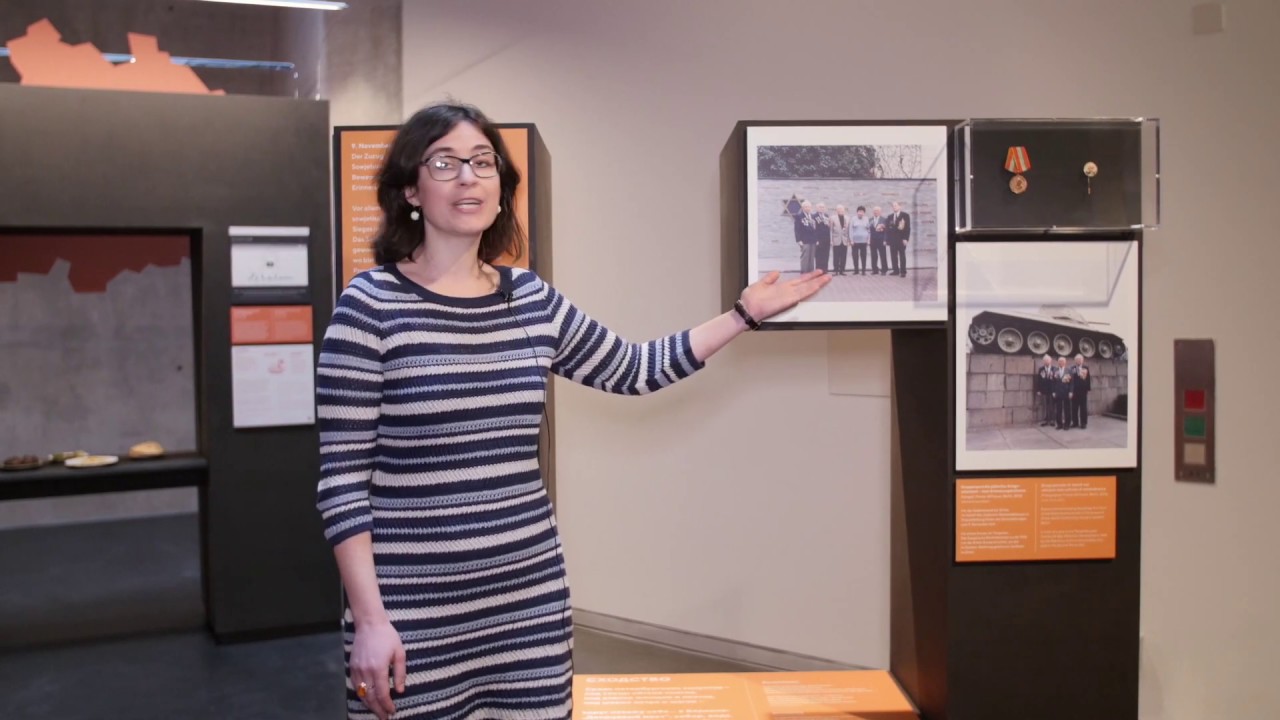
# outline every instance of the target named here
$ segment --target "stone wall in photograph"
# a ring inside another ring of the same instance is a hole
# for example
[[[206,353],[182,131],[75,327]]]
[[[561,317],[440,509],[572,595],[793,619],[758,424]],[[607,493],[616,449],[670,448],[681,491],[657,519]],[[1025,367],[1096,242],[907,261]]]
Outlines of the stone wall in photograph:
[[[854,215],[857,205],[865,206],[867,216],[871,216],[873,206],[880,205],[885,216],[892,212],[891,203],[896,200],[911,217],[911,233],[907,251],[908,268],[912,270],[938,267],[938,238],[937,183],[934,179],[913,180],[891,179],[860,180],[822,179],[762,179],[758,182],[759,234],[759,253],[762,260],[776,256],[790,261],[795,255],[794,220],[783,212],[787,200],[794,195],[799,200],[808,200],[815,206],[825,202],[828,213],[835,215],[837,204],[845,204],[849,215]],[[762,266],[773,270],[766,261]]]
[[[1039,363],[1038,359],[1029,355],[1014,356],[995,354],[971,354],[966,356],[967,370],[967,422],[970,429],[1032,424],[1039,419],[1035,390],[1036,371]],[[1092,380],[1089,402],[1089,415],[1098,415],[1112,408],[1117,397],[1128,392],[1128,369],[1126,363],[1098,358],[1086,361]]]

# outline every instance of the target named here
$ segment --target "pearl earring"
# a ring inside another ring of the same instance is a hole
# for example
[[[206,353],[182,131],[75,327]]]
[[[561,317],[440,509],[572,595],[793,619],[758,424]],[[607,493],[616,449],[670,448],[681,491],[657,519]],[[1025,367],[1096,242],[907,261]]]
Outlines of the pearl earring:
[[[498,213],[501,213],[502,211],[502,207],[500,204],[497,208]]]
[[[418,221],[421,217],[419,210],[415,205],[414,208],[411,212],[410,216],[413,221]]]

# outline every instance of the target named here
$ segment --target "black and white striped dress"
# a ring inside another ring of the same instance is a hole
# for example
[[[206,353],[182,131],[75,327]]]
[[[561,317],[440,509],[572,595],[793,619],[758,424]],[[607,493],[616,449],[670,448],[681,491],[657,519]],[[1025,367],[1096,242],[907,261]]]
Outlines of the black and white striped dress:
[[[370,531],[381,598],[407,652],[406,693],[393,693],[397,716],[451,720],[558,719],[571,717],[572,617],[558,532],[538,468],[537,447],[549,371],[615,394],[643,394],[666,387],[702,367],[691,351],[688,331],[644,344],[629,344],[587,316],[532,272],[501,266],[502,291],[484,297],[458,298],[432,293],[389,265],[357,275],[340,297],[322,346],[317,376],[322,472],[317,498],[329,541],[334,545],[355,534]],[[373,718],[348,681],[348,713],[351,718]],[[344,614],[345,654],[348,662],[354,630],[349,607]]]

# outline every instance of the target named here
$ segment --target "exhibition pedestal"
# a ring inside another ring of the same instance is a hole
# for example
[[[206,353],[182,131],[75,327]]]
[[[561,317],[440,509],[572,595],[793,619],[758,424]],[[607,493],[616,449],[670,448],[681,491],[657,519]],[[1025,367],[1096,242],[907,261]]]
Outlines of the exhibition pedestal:
[[[949,374],[950,341],[946,330],[893,330],[892,343],[893,386],[891,536],[891,670],[928,720],[1075,720],[1079,718],[1137,718],[1138,702],[1141,489],[1138,470],[1107,471],[1115,477],[1115,551],[1112,559],[1090,560],[956,563],[955,558],[955,487],[958,479],[952,464],[954,439]],[[1008,477],[1011,473],[985,472],[982,477]],[[1047,475],[1022,471],[1019,478]]]
[[[4,228],[25,233],[109,234],[116,233],[180,235],[191,238],[191,299],[139,294],[140,304],[182,302],[191,307],[196,391],[189,405],[196,427],[196,449],[208,466],[184,465],[176,458],[147,466],[135,462],[97,471],[103,482],[172,483],[183,478],[200,486],[201,536],[208,625],[218,640],[272,636],[338,626],[341,612],[339,576],[314,504],[319,474],[318,431],[313,422],[250,429],[238,428],[232,411],[235,391],[232,338],[233,276],[232,226],[307,228],[309,232],[297,271],[303,281],[300,305],[311,309],[311,337],[321,337],[331,316],[333,287],[329,245],[327,103],[243,96],[216,97],[138,92],[109,92],[0,85],[0,106],[22,109],[0,115],[0,194],[7,199]],[[81,492],[97,481],[90,474],[56,478]],[[78,188],[73,208],[56,188]],[[5,480],[25,484],[27,493],[40,480]],[[145,406],[150,398],[140,391],[135,402]],[[113,422],[109,414],[93,422]],[[136,340],[139,355],[147,348]]]
[[[892,330],[890,670],[926,720],[1064,720],[1137,718],[1140,565],[1141,235],[1160,221],[1159,121],[1147,118],[1074,120],[873,120],[737,122],[721,153],[722,302],[726,310],[764,270],[798,275],[826,265],[824,249],[870,243],[872,275],[889,273],[899,297],[880,296],[879,278],[839,276],[803,306],[802,322],[768,322],[763,327],[780,330],[886,327]],[[886,205],[897,220],[864,224],[826,211],[832,202],[871,210],[872,221]],[[931,285],[922,269],[920,248],[936,242],[936,271]],[[915,248],[913,258],[875,262],[879,250]],[[1049,352],[1057,356],[1057,372],[1036,369]]]

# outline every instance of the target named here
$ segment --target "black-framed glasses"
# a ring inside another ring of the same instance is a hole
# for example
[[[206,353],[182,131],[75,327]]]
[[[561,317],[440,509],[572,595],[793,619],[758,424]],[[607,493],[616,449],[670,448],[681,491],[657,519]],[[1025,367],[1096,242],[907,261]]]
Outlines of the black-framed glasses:
[[[464,164],[470,166],[474,175],[478,178],[488,178],[497,175],[501,167],[501,158],[495,151],[485,151],[467,158],[461,158],[449,155],[434,155],[419,163],[426,167],[431,178],[437,181],[450,181],[458,177]]]

